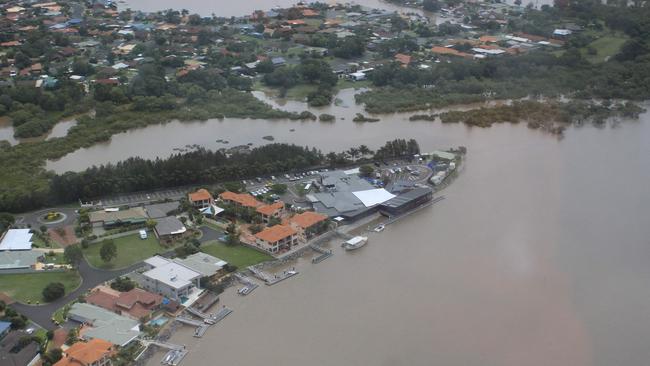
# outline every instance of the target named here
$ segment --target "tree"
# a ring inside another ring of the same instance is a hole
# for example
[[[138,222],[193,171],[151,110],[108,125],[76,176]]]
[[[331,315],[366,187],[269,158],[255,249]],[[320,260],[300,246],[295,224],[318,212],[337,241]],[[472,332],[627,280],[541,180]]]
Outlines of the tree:
[[[226,244],[232,246],[237,245],[240,243],[239,238],[239,232],[235,223],[231,222],[228,226],[226,230],[227,237],[227,241]]]
[[[43,289],[42,294],[45,301],[50,302],[58,299],[62,297],[65,293],[65,287],[62,283],[58,282],[51,282]]]
[[[117,255],[117,248],[113,240],[104,240],[100,249],[100,255],[101,259],[105,262],[109,262],[114,259]]]
[[[270,186],[272,192],[279,195],[286,193],[287,189],[287,184],[277,183]]]
[[[44,365],[51,365],[55,364],[60,360],[61,360],[63,353],[61,349],[59,348],[55,348],[48,351],[42,356],[44,363]]]
[[[66,261],[67,262],[73,266],[77,266],[82,259],[83,257],[82,248],[81,250],[80,246],[75,244],[76,245],[71,245],[65,248],[64,251],[64,257]]]
[[[364,165],[359,168],[360,171],[360,175],[364,177],[370,177],[374,171],[374,169],[372,166],[368,165]]]
[[[129,279],[131,278],[127,277],[123,277],[119,276],[121,277],[116,278],[110,285],[111,288],[117,291],[123,292],[127,292],[135,288],[135,282]]]

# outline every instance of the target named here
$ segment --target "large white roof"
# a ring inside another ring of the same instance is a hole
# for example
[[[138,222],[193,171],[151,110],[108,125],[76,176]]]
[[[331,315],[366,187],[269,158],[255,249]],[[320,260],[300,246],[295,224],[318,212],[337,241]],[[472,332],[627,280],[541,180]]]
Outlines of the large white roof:
[[[33,235],[29,229],[9,229],[6,233],[0,242],[0,251],[9,250],[30,250],[32,246],[31,239]]]
[[[378,189],[374,189],[366,190],[362,191],[352,192],[363,204],[364,206],[369,207],[382,203],[391,199],[396,196],[386,190],[382,188]]]
[[[190,284],[195,279],[200,277],[202,275],[184,266],[173,262],[171,262],[155,268],[144,273],[143,275],[163,283],[173,288],[178,289],[182,288]]]

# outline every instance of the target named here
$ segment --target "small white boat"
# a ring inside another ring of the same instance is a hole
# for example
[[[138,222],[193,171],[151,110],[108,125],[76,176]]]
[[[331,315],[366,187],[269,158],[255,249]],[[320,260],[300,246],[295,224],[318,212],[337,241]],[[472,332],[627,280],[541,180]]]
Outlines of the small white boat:
[[[361,236],[357,236],[345,241],[342,245],[342,247],[346,250],[354,250],[359,248],[367,244],[368,238],[366,237]]]
[[[383,231],[385,229],[385,225],[384,224],[380,224],[374,228],[373,231],[378,233]]]

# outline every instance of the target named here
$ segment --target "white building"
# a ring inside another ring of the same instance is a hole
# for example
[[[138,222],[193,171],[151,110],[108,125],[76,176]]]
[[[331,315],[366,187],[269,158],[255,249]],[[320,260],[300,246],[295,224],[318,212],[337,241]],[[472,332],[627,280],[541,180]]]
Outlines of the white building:
[[[33,235],[29,229],[8,229],[0,238],[0,251],[28,250],[31,250],[32,246],[31,239]]]
[[[199,281],[202,276],[201,274],[182,265],[159,256],[155,256],[144,261],[151,269],[143,273],[143,279],[140,285],[150,292],[157,293],[161,295],[177,301],[183,302],[183,298],[189,298],[195,289],[200,289]]]

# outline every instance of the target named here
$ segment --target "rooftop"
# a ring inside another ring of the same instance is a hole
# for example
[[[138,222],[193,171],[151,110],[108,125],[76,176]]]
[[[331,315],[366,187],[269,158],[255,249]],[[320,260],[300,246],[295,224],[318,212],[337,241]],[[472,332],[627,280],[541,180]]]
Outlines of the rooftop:
[[[23,250],[30,250],[32,246],[31,239],[33,235],[30,231],[30,229],[9,229],[2,237],[0,241],[0,251]]]
[[[226,191],[220,194],[220,198],[224,200],[231,201],[235,202],[243,206],[248,207],[256,208],[264,204],[255,199],[252,195],[248,194],[243,194],[235,193],[230,191]]]
[[[143,208],[139,207],[137,207],[124,210],[115,210],[107,209],[100,211],[89,212],[90,220],[92,222],[103,222],[126,221],[136,219],[146,219],[147,216]]]
[[[257,212],[263,215],[270,216],[283,209],[285,205],[281,200],[270,205],[267,205],[261,206],[256,209]]]
[[[77,342],[64,351],[65,356],[53,366],[69,366],[90,365],[101,360],[103,358],[113,352],[112,347],[113,347],[112,343],[99,339],[93,339],[87,342]]]
[[[270,243],[273,243],[288,237],[296,234],[296,231],[292,228],[288,226],[284,225],[276,225],[269,228],[266,228],[260,232],[254,235],[256,238]]]
[[[210,255],[202,252],[197,253],[193,254],[184,259],[179,258],[175,258],[173,261],[194,271],[199,273],[203,276],[210,276],[214,275],[224,267],[228,263],[220,259]]]
[[[165,284],[175,289],[179,289],[191,284],[192,281],[201,276],[201,274],[175,262],[169,262],[169,263],[159,266],[144,273],[143,275],[150,278]]]
[[[83,337],[88,338],[99,338],[120,346],[125,345],[140,335],[139,326],[139,321],[127,318],[116,314],[108,310],[86,303],[74,303],[69,312],[69,316],[75,316],[86,320],[92,324],[92,327],[84,332]]]
[[[291,218],[290,222],[304,229],[308,228],[320,222],[325,221],[328,217],[324,215],[310,211],[308,211],[296,215]]]
[[[35,264],[39,260],[37,259],[44,254],[41,252],[29,250],[22,250],[18,251],[6,251],[0,252],[0,270],[5,269],[28,268]]]
[[[156,224],[155,229],[159,236],[173,235],[185,233],[186,229],[182,222],[178,218],[174,216],[166,216],[168,217],[156,218]]]
[[[205,189],[200,189],[195,192],[189,193],[188,195],[188,199],[192,202],[202,201],[207,200],[212,200],[213,198],[211,194]]]

